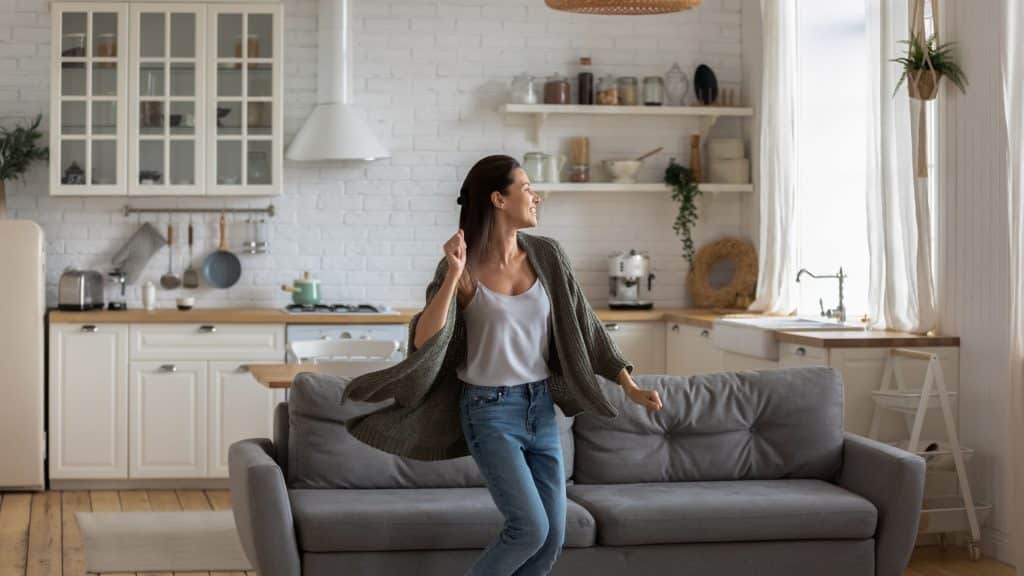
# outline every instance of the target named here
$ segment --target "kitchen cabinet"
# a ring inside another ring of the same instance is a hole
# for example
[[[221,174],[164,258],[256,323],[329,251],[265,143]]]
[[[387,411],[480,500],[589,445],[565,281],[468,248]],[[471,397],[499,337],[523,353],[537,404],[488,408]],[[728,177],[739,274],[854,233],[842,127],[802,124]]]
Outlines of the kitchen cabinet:
[[[258,383],[248,370],[249,363],[227,362],[208,362],[208,369],[208,458],[206,472],[207,477],[228,478],[228,452],[231,444],[245,438],[273,438],[273,412],[277,402],[284,400],[277,392],[268,390]]]
[[[129,437],[130,454],[129,463],[129,478],[193,478],[205,476],[207,467],[207,368],[205,362],[176,361],[172,362],[130,362],[130,411],[131,431]]]
[[[57,324],[49,327],[49,454],[48,459],[49,477],[59,479],[128,478],[128,324]]]
[[[666,373],[683,376],[721,371],[723,367],[723,353],[710,341],[710,329],[702,327],[672,322],[668,322],[665,327],[666,355]]]
[[[721,351],[722,364],[723,370],[730,371],[755,370],[762,370],[778,368],[779,365],[777,361],[726,351]]]
[[[665,341],[664,322],[638,322],[605,322],[604,326],[625,357],[634,364],[634,374],[665,374]]]
[[[198,196],[275,195],[281,192],[283,158],[282,121],[283,12],[281,3],[111,3],[61,2],[53,4],[52,36],[51,83],[56,92],[51,104],[51,195]]]

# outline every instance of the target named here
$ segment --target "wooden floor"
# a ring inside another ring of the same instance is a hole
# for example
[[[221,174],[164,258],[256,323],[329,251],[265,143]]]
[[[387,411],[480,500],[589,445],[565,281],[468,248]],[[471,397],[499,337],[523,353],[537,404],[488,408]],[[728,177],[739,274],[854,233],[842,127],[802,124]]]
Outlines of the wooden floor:
[[[156,511],[230,509],[230,496],[227,490],[129,490],[125,491],[54,491],[35,493],[0,493],[0,576],[77,576],[86,574],[84,552],[74,515],[76,511],[127,511],[150,510]],[[944,553],[932,548],[918,548],[905,576],[1016,576],[1012,567],[989,559],[972,563],[962,549],[950,549]],[[191,576],[256,576],[256,572],[186,572]],[[170,573],[138,573],[149,575],[171,576]],[[132,576],[126,573],[111,576]]]

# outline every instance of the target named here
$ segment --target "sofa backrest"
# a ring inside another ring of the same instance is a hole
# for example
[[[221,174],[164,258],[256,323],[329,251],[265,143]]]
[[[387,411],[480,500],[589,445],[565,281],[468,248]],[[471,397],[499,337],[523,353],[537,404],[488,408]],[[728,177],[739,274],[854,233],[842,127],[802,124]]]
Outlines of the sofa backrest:
[[[283,457],[287,462],[286,472],[289,488],[420,488],[485,486],[484,480],[471,456],[439,461],[423,461],[404,458],[376,449],[352,437],[343,424],[348,418],[371,412],[391,404],[391,400],[375,403],[348,401],[341,403],[342,392],[349,379],[323,375],[312,377],[297,378],[291,387],[288,405],[287,433],[279,432],[278,437],[287,440],[287,449]],[[564,417],[559,409],[555,411],[559,415],[567,479],[572,475],[572,447],[571,420]]]
[[[574,423],[575,455],[574,479],[577,484],[795,478],[832,480],[840,467],[843,441],[843,394],[841,377],[836,370],[824,367],[803,367],[761,371],[725,372],[689,377],[646,375],[633,377],[640,388],[658,390],[664,408],[654,413],[628,400],[615,383],[598,377],[607,397],[620,412],[615,419],[586,413],[577,416]]]

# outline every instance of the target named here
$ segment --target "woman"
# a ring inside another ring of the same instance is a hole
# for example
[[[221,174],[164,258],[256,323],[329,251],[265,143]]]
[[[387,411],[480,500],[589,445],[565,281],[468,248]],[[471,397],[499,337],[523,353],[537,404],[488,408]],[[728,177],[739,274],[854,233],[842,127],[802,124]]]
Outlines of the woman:
[[[539,197],[531,191],[528,177],[515,159],[499,155],[483,158],[469,170],[460,192],[460,230],[443,244],[444,257],[427,292],[427,305],[410,323],[411,356],[397,367],[350,381],[346,397],[371,401],[394,396],[396,405],[346,423],[353,435],[370,444],[398,454],[433,459],[471,453],[506,524],[500,534],[483,552],[468,574],[492,576],[548,574],[560,553],[564,538],[566,508],[565,481],[555,403],[570,417],[587,409],[608,416],[617,415],[592,376],[597,373],[617,382],[632,401],[654,411],[662,407],[657,392],[638,389],[630,375],[632,367],[621,355],[581,293],[564,252],[552,239],[518,233],[521,229],[536,226]],[[461,438],[425,440],[424,431],[436,432],[422,408],[432,402],[441,410],[443,401],[457,403]],[[422,426],[408,424],[410,418],[422,421]]]

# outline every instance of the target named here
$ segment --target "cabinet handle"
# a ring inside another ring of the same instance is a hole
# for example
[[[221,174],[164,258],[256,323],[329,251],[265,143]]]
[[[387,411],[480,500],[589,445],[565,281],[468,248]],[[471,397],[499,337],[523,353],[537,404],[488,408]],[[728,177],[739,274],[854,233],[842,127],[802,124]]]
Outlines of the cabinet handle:
[[[672,331],[675,332],[679,332],[679,325],[677,324],[673,324],[671,328]]]
[[[217,328],[213,325],[204,325],[200,326],[199,331],[203,333],[215,333]]]
[[[700,333],[700,337],[704,338],[708,338],[710,335],[710,331],[707,329],[702,329]]]
[[[604,328],[608,331],[616,331],[620,330],[620,326],[619,323],[606,323]]]
[[[81,332],[88,333],[93,333],[97,332],[97,326],[95,325],[83,325],[80,329]]]
[[[160,365],[160,370],[163,372],[167,372],[172,373],[177,371],[176,365],[172,364],[171,364]]]
[[[806,350],[805,348],[801,346],[802,347],[797,347],[794,352],[796,356],[805,356],[806,354]]]
[[[249,372],[249,365],[245,364],[242,364],[238,366],[237,371],[242,373]]]

